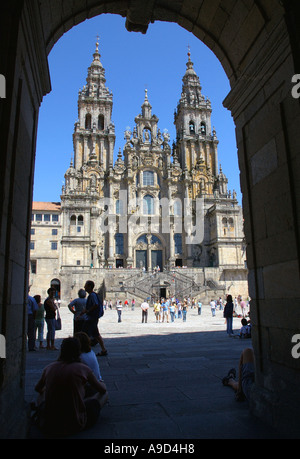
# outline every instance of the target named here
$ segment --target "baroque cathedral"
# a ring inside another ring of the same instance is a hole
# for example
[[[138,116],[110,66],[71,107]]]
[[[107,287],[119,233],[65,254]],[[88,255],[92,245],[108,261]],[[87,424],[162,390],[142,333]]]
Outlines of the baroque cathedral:
[[[168,132],[159,128],[157,115],[153,114],[147,90],[133,129],[125,131],[123,153],[120,149],[114,162],[115,129],[112,119],[113,95],[106,85],[105,70],[100,60],[99,46],[96,42],[96,49],[87,75],[86,84],[78,94],[78,119],[75,124],[73,136],[74,158],[65,174],[65,183],[62,188],[61,203],[33,203],[32,224],[30,285],[34,291],[44,295],[49,285],[54,285],[63,303],[74,297],[87,279],[94,280],[96,287],[101,288],[108,300],[127,296],[139,299],[172,295],[201,297],[203,301],[228,294],[248,296],[248,290],[242,210],[237,201],[235,192],[228,191],[228,181],[218,162],[218,139],[211,122],[212,109],[210,100],[204,96],[189,53],[183,80],[181,96],[174,113],[176,138],[171,146]]]

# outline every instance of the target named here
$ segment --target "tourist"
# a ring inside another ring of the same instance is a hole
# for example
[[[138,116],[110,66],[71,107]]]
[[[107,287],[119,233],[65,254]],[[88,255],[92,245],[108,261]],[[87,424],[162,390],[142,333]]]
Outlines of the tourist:
[[[116,306],[118,318],[118,323],[122,322],[121,318],[122,314],[123,304],[122,306],[122,302],[120,299],[117,304],[117,308]]]
[[[180,301],[179,300],[177,304],[178,314],[178,318],[181,318],[182,316],[182,305]]]
[[[85,364],[80,361],[80,341],[72,336],[63,340],[60,355],[58,360],[50,364],[44,369],[41,377],[34,389],[40,394],[38,402],[37,413],[37,424],[43,431],[46,435],[51,437],[55,436],[62,437],[76,433],[88,428],[95,424],[99,416],[101,409],[108,399],[107,390],[103,382],[98,381],[90,368]],[[94,389],[95,395],[91,397],[86,397],[85,387],[87,383]]]
[[[44,320],[45,312],[44,305],[41,301],[41,296],[39,295],[35,295],[34,298],[36,301],[38,308],[36,312],[35,319],[35,339],[36,337],[36,332],[38,332],[38,334],[37,338],[39,342],[39,349],[44,349],[43,343],[44,335],[44,328],[45,318]]]
[[[27,315],[28,319],[27,324],[28,347],[28,351],[33,352],[31,351],[36,351],[35,346],[35,318],[38,307],[37,303],[34,297],[28,295],[27,306]]]
[[[182,310],[183,322],[186,322],[187,314],[188,306],[188,302],[186,301],[184,301],[182,306]]]
[[[168,309],[168,301],[166,299],[162,299],[162,322],[164,322],[166,317],[167,323],[169,322]]]
[[[84,316],[80,314],[85,310],[86,306],[86,292],[83,288],[78,291],[78,298],[75,299],[69,303],[68,307],[70,311],[74,314],[73,327],[73,332],[74,334],[78,332],[82,331],[84,323]]]
[[[219,310],[222,311],[223,309],[223,301],[221,297],[219,299]]]
[[[201,315],[202,309],[202,304],[200,300],[199,299],[197,304],[198,308],[198,315]]]
[[[106,356],[108,353],[105,347],[102,337],[99,332],[98,328],[98,324],[100,309],[99,299],[97,295],[94,291],[94,282],[90,280],[85,282],[84,290],[89,294],[87,300],[86,305],[86,309],[82,311],[81,315],[86,314],[86,319],[84,323],[84,327],[83,331],[86,332],[91,339],[95,339],[99,344],[101,348],[101,352],[96,355],[99,356]]]
[[[254,354],[252,348],[247,348],[242,352],[239,363],[239,370],[238,381],[236,381],[236,373],[234,369],[230,370],[227,375],[227,376],[222,379],[223,386],[229,386],[235,391],[237,400],[241,401],[245,399],[249,402],[251,389],[253,385],[255,377],[254,368]]]
[[[131,302],[131,310],[134,311],[135,307],[135,299],[133,298]]]
[[[242,313],[242,316],[243,318],[246,317],[246,302],[240,298],[240,305]]]
[[[87,334],[83,332],[79,332],[74,335],[74,337],[78,339],[80,343],[81,354],[80,355],[80,360],[91,368],[97,380],[101,381],[102,379],[98,362],[95,352],[92,350],[91,345],[91,341]]]
[[[47,326],[47,337],[46,335],[47,343],[47,350],[58,350],[55,346],[55,320],[57,307],[55,303],[55,297],[54,299],[55,292],[56,292],[54,288],[50,287],[47,291],[48,296],[44,302],[44,307],[46,314],[45,313],[45,318]]]
[[[172,302],[170,306],[170,310],[171,322],[174,322],[176,308],[175,307],[175,302]]]
[[[216,308],[216,304],[214,300],[212,299],[211,298],[210,304],[212,316],[215,317]]]
[[[238,305],[238,301],[236,297],[234,299],[234,312],[237,317],[238,314],[238,310],[237,312]]]
[[[249,323],[248,322],[246,318],[243,318],[241,321],[242,326],[240,330],[240,334],[239,335],[241,339],[251,338],[251,324]]]
[[[148,314],[149,304],[146,299],[141,305],[142,313],[142,323],[147,323]]]
[[[227,301],[225,306],[223,315],[226,320],[227,328],[227,333],[229,336],[233,336],[233,331],[232,327],[233,323],[233,305],[232,296],[230,295],[227,296]]]
[[[160,321],[160,316],[161,306],[159,302],[157,300],[154,304],[154,312],[156,320],[156,323],[159,323]]]

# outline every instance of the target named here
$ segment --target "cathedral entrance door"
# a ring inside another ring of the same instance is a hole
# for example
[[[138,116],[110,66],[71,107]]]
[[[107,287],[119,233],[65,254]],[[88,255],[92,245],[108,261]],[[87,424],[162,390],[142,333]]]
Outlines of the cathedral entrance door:
[[[147,258],[147,250],[136,250],[136,268],[140,268],[140,269],[144,267],[147,271],[148,267]]]
[[[152,271],[155,267],[159,266],[161,272],[163,269],[162,254],[162,250],[152,250],[151,253],[151,267]]]

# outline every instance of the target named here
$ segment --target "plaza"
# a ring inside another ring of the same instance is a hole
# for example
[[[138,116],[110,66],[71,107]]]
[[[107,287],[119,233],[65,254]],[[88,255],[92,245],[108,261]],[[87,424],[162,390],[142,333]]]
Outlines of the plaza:
[[[222,379],[233,366],[238,370],[238,363],[241,351],[245,348],[251,346],[251,340],[242,340],[236,337],[231,338],[227,336],[223,312],[218,309],[214,318],[208,305],[203,305],[201,315],[198,315],[197,308],[189,309],[186,323],[177,317],[173,323],[155,323],[155,316],[151,307],[149,311],[147,323],[141,323],[142,313],[138,303],[133,312],[130,307],[122,310],[122,322],[118,323],[116,309],[106,310],[98,325],[108,351],[108,356],[98,358],[101,374],[107,386],[109,394],[109,403],[102,410],[97,424],[91,429],[80,433],[72,438],[87,439],[101,439],[104,446],[109,444],[107,439],[114,440],[117,445],[119,440],[160,439],[259,439],[281,438],[284,433],[279,434],[250,414],[247,402],[236,402],[233,390],[222,385]],[[40,376],[43,368],[58,357],[59,351],[40,350],[36,352],[27,353],[26,378],[26,401],[30,404],[36,397],[34,387]],[[61,331],[56,332],[56,346],[58,349],[62,339],[73,334],[73,317],[68,308],[59,308],[63,326]],[[34,426],[29,433],[29,438],[42,438],[40,433]],[[234,318],[233,330],[238,336],[241,318]],[[92,349],[97,353],[99,349],[98,345]]]

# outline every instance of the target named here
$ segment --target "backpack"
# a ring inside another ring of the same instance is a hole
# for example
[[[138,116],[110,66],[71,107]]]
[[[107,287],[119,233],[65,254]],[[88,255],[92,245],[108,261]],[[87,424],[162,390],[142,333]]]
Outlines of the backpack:
[[[104,314],[104,309],[102,300],[99,294],[95,292],[92,292],[96,294],[98,304],[99,306],[99,313],[98,318],[101,318]]]

